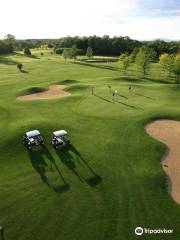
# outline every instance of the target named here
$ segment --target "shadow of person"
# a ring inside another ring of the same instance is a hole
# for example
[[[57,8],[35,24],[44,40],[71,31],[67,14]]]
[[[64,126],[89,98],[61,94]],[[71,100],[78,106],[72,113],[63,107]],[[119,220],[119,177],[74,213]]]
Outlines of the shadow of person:
[[[42,147],[44,155],[46,156],[50,163],[51,164],[50,168],[53,172],[53,165],[55,169],[58,173],[62,180],[64,184],[64,185],[68,185],[66,181],[58,167],[55,161],[55,160],[48,149],[44,144]]]
[[[76,166],[73,160],[72,161],[73,157],[69,152],[68,150],[69,150],[68,146],[63,147],[62,149],[60,149],[57,151],[56,152],[60,159],[63,164],[76,175],[81,182],[83,182],[83,180],[79,174],[78,173],[76,169]]]
[[[29,154],[31,161],[31,163],[33,167],[40,176],[42,181],[48,185],[48,187],[52,189],[56,192],[61,193],[66,191],[70,188],[69,184],[65,181],[65,179],[62,174],[55,162],[55,160],[52,156],[48,149],[43,145],[40,149],[36,150],[31,149],[30,151],[29,149]],[[46,172],[46,170],[48,166],[47,162],[45,161],[45,157],[49,160],[50,164],[50,170],[54,171],[53,170],[53,166],[54,166],[60,177],[63,182],[63,185],[58,186],[54,186],[52,182],[48,179]]]
[[[86,182],[91,186],[95,186],[99,184],[102,180],[102,179],[93,169],[88,163],[82,156],[78,150],[74,147],[75,146],[71,144],[71,145],[68,146],[69,150],[70,151],[72,152],[79,157],[81,161],[91,173],[93,176],[90,178],[86,179]]]
[[[41,59],[39,57],[35,55],[31,55],[30,57],[36,59]]]
[[[109,100],[96,94],[94,94],[94,96],[102,100],[107,102],[111,103],[113,102]]]
[[[156,99],[148,96],[145,96],[145,95],[138,93],[134,92],[135,95],[140,96],[141,96],[148,99],[154,100]]]
[[[119,94],[117,95],[126,99],[127,99],[129,98],[121,94]]]
[[[118,103],[130,108],[136,109],[137,111],[138,108],[132,105],[129,105],[129,104],[118,101],[115,101]]]
[[[20,70],[21,73],[26,73],[26,74],[30,72],[24,70]]]

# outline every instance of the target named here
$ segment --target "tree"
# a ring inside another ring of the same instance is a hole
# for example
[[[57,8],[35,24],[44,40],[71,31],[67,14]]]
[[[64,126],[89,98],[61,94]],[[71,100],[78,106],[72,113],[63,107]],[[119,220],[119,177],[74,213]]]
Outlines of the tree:
[[[65,63],[69,57],[70,59],[70,49],[65,48],[63,51],[62,55],[65,60]]]
[[[174,56],[172,55],[170,55],[166,53],[163,54],[162,53],[159,59],[161,61],[159,61],[165,72],[166,71],[170,73],[172,72],[172,70],[174,62]]]
[[[173,72],[175,75],[177,79],[177,81],[178,85],[180,82],[180,54],[178,54],[175,56],[174,63]]]
[[[58,54],[63,54],[64,49],[62,48],[57,48],[56,50],[55,48],[55,53]]]
[[[166,70],[169,60],[169,54],[165,53],[163,54],[161,54],[159,58],[159,62],[163,68],[165,70]]]
[[[24,55],[29,56],[31,56],[31,52],[29,48],[27,46],[24,50]]]
[[[122,54],[121,54],[119,58],[119,61],[123,61],[124,59],[124,57],[125,59],[128,54],[127,52]]]
[[[39,47],[43,50],[47,50],[48,48],[48,44],[46,42],[45,44],[43,44]]]
[[[180,61],[180,54],[179,52],[176,56],[176,60],[179,61]]]
[[[124,71],[126,72],[128,67],[129,67],[131,60],[129,55],[128,54],[124,54],[123,58],[122,59],[122,66]]]
[[[76,45],[73,45],[70,51],[70,58],[73,58],[74,60],[75,61],[77,57],[78,53],[78,47],[77,49]]]
[[[13,48],[11,44],[9,44],[5,41],[4,40],[0,40],[0,54],[4,54],[11,53],[13,52]]]
[[[4,54],[11,53],[14,51],[14,48],[16,41],[15,37],[12,35],[9,34],[5,36],[3,40],[0,40],[0,54]]]
[[[91,59],[93,56],[93,49],[90,47],[88,47],[86,53],[86,57],[87,55],[88,59]]]
[[[175,75],[177,83],[180,83],[180,54],[175,55],[171,54],[171,55],[165,53],[160,56],[160,63],[165,71],[166,71],[173,74],[174,75]]]
[[[130,59],[131,63],[134,63],[136,58],[136,56],[138,52],[139,51],[137,47],[136,46],[130,56]]]
[[[4,37],[4,41],[8,44],[11,45],[11,46],[14,51],[14,47],[16,42],[15,36],[10,34],[8,34]]]
[[[147,47],[144,47],[144,46],[140,48],[136,56],[136,63],[141,69],[143,73],[143,75],[146,75],[151,63],[155,55],[155,52],[151,49]]]

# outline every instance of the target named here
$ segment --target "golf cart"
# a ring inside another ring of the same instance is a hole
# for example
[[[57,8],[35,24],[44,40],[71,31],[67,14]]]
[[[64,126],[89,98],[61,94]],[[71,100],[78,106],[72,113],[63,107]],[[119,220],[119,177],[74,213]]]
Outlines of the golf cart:
[[[51,143],[54,148],[57,149],[62,146],[64,145],[68,145],[70,144],[70,140],[66,131],[64,130],[61,130],[53,132],[53,137]]]
[[[23,144],[29,149],[33,148],[32,147],[32,146],[37,145],[42,145],[44,144],[44,140],[39,131],[37,130],[31,130],[33,131],[26,132],[24,136],[23,137]]]

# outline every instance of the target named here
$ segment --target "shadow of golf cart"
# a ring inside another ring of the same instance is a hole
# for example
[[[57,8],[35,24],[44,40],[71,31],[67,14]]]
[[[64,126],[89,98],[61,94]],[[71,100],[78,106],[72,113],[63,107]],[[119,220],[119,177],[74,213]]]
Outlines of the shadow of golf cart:
[[[65,130],[61,130],[53,132],[53,135],[51,143],[54,148],[57,149],[61,147],[66,145],[70,145],[70,140],[68,134]]]
[[[32,149],[33,146],[44,145],[44,138],[42,137],[40,132],[38,131],[40,130],[31,130],[33,131],[26,132],[24,136],[23,137],[23,142],[24,146],[28,148],[28,149]]]

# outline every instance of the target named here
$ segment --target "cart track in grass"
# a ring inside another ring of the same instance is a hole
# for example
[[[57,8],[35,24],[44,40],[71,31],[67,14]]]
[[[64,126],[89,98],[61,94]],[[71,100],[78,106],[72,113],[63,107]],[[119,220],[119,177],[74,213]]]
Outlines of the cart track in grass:
[[[51,99],[61,98],[64,97],[69,96],[72,94],[63,90],[67,86],[65,85],[51,85],[48,90],[48,91],[36,93],[31,94],[17,97],[17,99],[22,100],[34,100]]]
[[[180,121],[168,120],[159,120],[151,123],[146,126],[146,130],[149,135],[158,140],[162,142],[168,146],[168,151],[166,151],[166,153],[163,157],[162,162],[162,166],[167,175],[169,179],[168,185],[169,191],[173,199],[179,204],[180,204]]]

